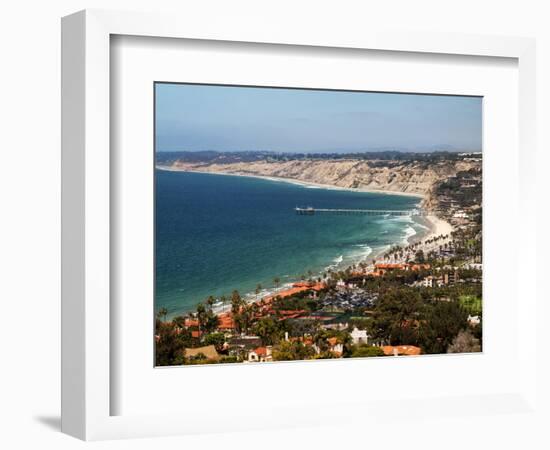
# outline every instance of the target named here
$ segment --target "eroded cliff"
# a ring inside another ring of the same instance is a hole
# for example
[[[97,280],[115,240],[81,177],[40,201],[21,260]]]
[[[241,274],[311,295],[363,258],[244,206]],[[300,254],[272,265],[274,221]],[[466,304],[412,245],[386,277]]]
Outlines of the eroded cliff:
[[[177,160],[170,165],[171,170],[194,171],[283,178],[312,183],[365,190],[399,192],[404,193],[417,194],[425,196],[425,205],[429,206],[429,193],[436,182],[454,176],[457,172],[479,167],[481,162],[460,160],[456,161],[438,161],[434,162],[418,161],[380,161],[358,160],[326,160],[304,159],[306,160],[272,161],[263,161],[223,164],[215,163],[191,163]]]

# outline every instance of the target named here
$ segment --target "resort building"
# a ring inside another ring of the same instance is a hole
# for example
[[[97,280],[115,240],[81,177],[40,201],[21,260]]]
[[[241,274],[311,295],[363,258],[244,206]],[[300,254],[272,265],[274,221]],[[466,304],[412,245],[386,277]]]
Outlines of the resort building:
[[[433,287],[440,286],[442,283],[441,279],[430,275],[424,278],[421,283],[422,286],[431,288]]]
[[[375,273],[376,273],[381,276],[382,275],[389,271],[398,270],[407,270],[409,265],[405,263],[376,263],[375,266]]]
[[[325,283],[297,282],[292,285],[292,288],[287,289],[276,293],[270,296],[264,298],[263,300],[268,303],[272,301],[276,298],[286,298],[291,297],[298,294],[312,291],[315,294],[321,291],[327,287]]]
[[[402,270],[404,271],[409,270],[416,271],[423,270],[427,270],[431,268],[430,264],[420,264],[398,263],[375,263],[374,268],[375,268],[374,273],[379,276],[383,275],[388,272],[395,270]]]
[[[419,282],[419,285],[426,287],[439,287],[444,286],[455,283],[459,280],[458,274],[455,270],[455,272],[445,273],[440,276],[433,276],[431,275],[426,277]]]

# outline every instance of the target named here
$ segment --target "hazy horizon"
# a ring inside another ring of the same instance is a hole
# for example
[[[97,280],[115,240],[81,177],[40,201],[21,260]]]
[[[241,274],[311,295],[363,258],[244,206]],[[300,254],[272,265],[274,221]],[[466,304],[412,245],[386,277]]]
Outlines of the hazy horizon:
[[[394,151],[423,153],[437,151],[462,152],[482,152],[482,97],[476,97],[317,90],[158,83],[155,85],[156,101],[155,107],[156,125],[155,143],[158,152],[190,152],[205,151],[228,152],[258,151],[280,153],[348,153]]]

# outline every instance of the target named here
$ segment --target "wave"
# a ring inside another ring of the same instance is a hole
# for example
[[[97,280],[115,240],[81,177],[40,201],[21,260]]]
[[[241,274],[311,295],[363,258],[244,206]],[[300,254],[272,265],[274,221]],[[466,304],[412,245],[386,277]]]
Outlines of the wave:
[[[412,217],[407,215],[402,215],[404,216],[396,216],[392,217],[391,221],[395,223],[395,222],[400,223],[414,223],[414,221]]]
[[[343,261],[343,255],[339,255],[339,256],[335,258],[332,260],[332,264],[327,265],[323,270],[323,272],[325,272],[333,270],[338,268],[339,264],[341,264]]]
[[[408,245],[409,243],[409,239],[413,236],[417,234],[417,232],[413,227],[409,226],[408,225],[405,229],[405,234],[403,239],[403,243],[404,245]]]
[[[367,259],[367,258],[373,251],[372,247],[367,244],[358,244],[354,246],[360,249],[360,251],[353,252],[349,255],[353,262],[361,262]]]

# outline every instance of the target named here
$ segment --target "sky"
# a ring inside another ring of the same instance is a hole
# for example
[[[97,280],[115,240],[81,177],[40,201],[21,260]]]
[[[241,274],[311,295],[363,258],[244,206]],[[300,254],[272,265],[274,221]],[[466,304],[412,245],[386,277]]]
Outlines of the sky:
[[[476,97],[421,95],[339,91],[288,89],[156,83],[156,151],[197,151],[204,150],[227,151],[261,150],[279,152],[350,152],[389,149],[405,151],[463,150],[468,151],[481,151],[482,133],[482,98]]]

